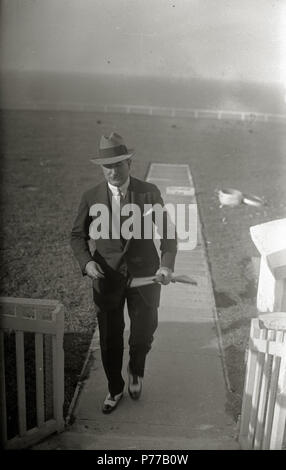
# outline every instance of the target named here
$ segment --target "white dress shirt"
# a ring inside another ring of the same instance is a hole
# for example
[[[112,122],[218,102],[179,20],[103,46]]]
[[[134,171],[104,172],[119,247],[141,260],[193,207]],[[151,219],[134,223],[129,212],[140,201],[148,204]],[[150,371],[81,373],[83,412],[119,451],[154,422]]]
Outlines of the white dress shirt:
[[[121,212],[121,202],[125,199],[130,181],[129,175],[124,184],[119,187],[113,185],[108,182],[108,186],[112,193],[112,235],[115,239],[119,239],[120,237],[121,224],[120,220]]]
[[[120,197],[125,198],[127,193],[128,188],[130,183],[130,178],[128,175],[128,177],[124,184],[119,187],[113,185],[108,182],[108,186],[111,191],[113,196],[120,201]]]

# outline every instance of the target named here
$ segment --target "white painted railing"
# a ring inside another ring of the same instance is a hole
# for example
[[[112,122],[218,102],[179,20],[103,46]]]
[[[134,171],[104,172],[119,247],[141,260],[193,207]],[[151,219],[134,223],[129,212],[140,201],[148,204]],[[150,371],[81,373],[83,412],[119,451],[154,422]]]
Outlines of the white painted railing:
[[[250,227],[250,233],[253,241],[261,256],[259,278],[258,282],[257,303],[257,308],[259,312],[273,312],[286,311],[286,217]]]
[[[0,320],[0,366],[1,388],[0,392],[1,408],[1,439],[2,447],[6,449],[18,449],[27,447],[34,444],[51,433],[63,431],[64,425],[63,412],[64,390],[64,354],[63,347],[64,317],[63,306],[58,301],[1,297],[0,302],[1,313]],[[24,343],[25,333],[34,333],[34,343],[32,347],[35,353],[35,376],[36,402],[36,425],[30,429],[27,428],[27,410],[25,370],[25,350]],[[18,421],[17,425],[18,431],[16,435],[8,436],[7,429],[7,395],[9,391],[5,385],[9,364],[12,360],[16,362],[17,408]],[[11,351],[7,353],[5,345],[6,337],[10,333],[15,332],[15,358],[7,357],[7,355],[11,355]]]
[[[258,318],[252,319],[248,349],[239,438],[240,445],[244,449],[281,449],[286,438],[285,434],[286,412],[286,219],[278,219],[254,226],[250,228],[251,237],[261,256],[257,298]]]
[[[251,320],[251,327],[242,408],[240,427],[239,442],[242,449],[269,450],[280,450],[285,442],[286,404],[286,313],[268,313]]]

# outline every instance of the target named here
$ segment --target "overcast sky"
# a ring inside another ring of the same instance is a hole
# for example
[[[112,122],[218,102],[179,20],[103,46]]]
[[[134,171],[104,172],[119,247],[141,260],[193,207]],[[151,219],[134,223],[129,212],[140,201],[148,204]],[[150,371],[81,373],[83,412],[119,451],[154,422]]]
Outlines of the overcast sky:
[[[2,69],[53,71],[92,73],[115,73],[135,75],[157,75],[250,80],[286,84],[286,0],[2,0],[1,41],[2,45],[1,62]]]

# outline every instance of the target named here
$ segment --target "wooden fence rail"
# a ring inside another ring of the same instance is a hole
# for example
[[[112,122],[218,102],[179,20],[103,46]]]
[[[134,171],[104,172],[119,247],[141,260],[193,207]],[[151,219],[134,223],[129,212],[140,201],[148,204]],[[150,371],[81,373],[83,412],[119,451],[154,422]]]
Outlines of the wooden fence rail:
[[[0,302],[0,369],[1,387],[0,392],[1,444],[4,449],[18,449],[30,446],[52,433],[62,431],[64,427],[63,411],[64,391],[64,355],[63,348],[64,318],[63,305],[57,301],[1,297]],[[27,386],[26,382],[28,373],[26,357],[28,347],[34,356],[35,369],[31,375],[35,377],[32,388],[36,393],[35,401],[36,421],[28,430],[27,419],[30,410],[34,404],[27,402]],[[11,436],[11,431],[7,432],[11,410],[8,409],[9,393],[15,393],[13,389],[6,384],[13,362],[15,363],[16,374],[16,395],[15,406],[18,411],[12,410],[14,426],[17,430],[16,434]],[[15,354],[8,349],[6,342],[13,332],[15,336]],[[29,333],[31,342],[25,345],[25,337]]]
[[[239,441],[242,449],[277,450],[282,448],[285,437],[286,409],[286,313],[270,313],[261,315],[251,321],[251,326],[242,408]]]

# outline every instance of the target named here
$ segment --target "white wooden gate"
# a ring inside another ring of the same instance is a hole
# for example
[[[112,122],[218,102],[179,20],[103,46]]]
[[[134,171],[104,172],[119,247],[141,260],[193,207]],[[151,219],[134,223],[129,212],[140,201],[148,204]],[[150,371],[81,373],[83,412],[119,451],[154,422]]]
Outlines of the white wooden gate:
[[[286,313],[268,313],[251,320],[250,337],[245,380],[240,428],[239,442],[242,449],[281,449],[285,438],[286,406]]]
[[[64,359],[63,344],[64,318],[63,305],[57,301],[1,297],[0,302],[1,313],[0,320],[0,366],[1,388],[0,392],[1,408],[0,412],[1,422],[1,439],[2,447],[6,449],[18,449],[30,446],[55,431],[61,432],[64,427],[63,411],[64,391]],[[25,354],[24,340],[26,332],[34,334],[33,347],[35,359],[36,418],[36,425],[29,429],[27,427],[27,402],[26,397]],[[7,396],[9,392],[5,384],[9,366],[9,361],[16,361],[16,386],[18,423],[17,424],[18,432],[12,436],[8,436],[7,429]],[[15,337],[15,358],[11,358],[11,352],[7,354],[5,343],[7,336],[13,332]]]

